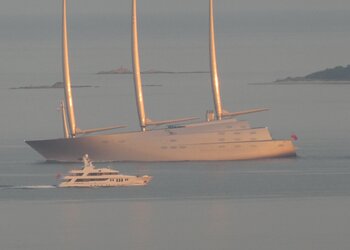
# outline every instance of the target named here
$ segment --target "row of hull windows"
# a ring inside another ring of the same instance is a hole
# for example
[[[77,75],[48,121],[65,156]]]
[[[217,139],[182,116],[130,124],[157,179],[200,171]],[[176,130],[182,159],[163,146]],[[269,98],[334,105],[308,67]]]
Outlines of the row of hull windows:
[[[117,182],[121,182],[128,181],[128,179],[114,179],[102,178],[104,179],[98,178],[99,179],[95,178],[97,179],[91,178],[87,179],[78,179],[74,181],[77,182],[88,182],[97,181],[95,182],[102,181],[106,181],[108,180]],[[69,180],[65,180],[64,182],[69,182],[73,179],[67,179]]]
[[[162,146],[161,149],[168,149],[166,148],[174,149],[179,148],[184,149],[188,147],[186,146],[180,145],[182,146]],[[220,138],[219,137],[218,142],[226,142],[226,139],[224,138]],[[243,140],[239,138],[235,138],[234,141],[235,142],[240,142]],[[247,141],[257,141],[257,138],[251,138],[248,140],[244,140]],[[227,141],[227,143],[232,143],[232,141]]]
[[[86,176],[100,176],[105,175],[103,176],[108,175],[118,175],[118,173],[111,173],[113,172],[109,173],[101,173],[95,172],[97,173],[90,173]],[[71,176],[83,176],[83,173],[73,173],[71,174],[69,175]]]
[[[237,148],[246,147],[248,146],[238,144],[236,145],[230,145],[229,143],[226,145],[219,145],[216,147],[221,148],[226,148],[224,147],[230,148],[234,147]],[[169,147],[165,146],[162,146],[161,149],[175,149],[179,148],[181,149],[185,149],[188,147],[184,146],[178,146],[180,147],[174,146]],[[249,145],[249,147],[257,147],[257,145],[251,144],[253,145]],[[278,145],[280,147],[285,145]],[[251,141],[256,141],[255,137],[254,140]]]
[[[95,176],[110,175],[118,175],[118,173],[89,173],[88,176]]]
[[[77,179],[76,182],[84,182],[99,181],[107,181],[108,179],[109,178],[99,179],[95,179],[92,178],[88,179]]]

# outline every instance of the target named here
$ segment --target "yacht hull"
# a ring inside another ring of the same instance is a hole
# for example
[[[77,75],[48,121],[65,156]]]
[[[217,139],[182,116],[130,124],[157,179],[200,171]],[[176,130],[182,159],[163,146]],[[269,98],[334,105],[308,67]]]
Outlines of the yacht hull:
[[[74,162],[81,161],[81,156],[88,153],[92,160],[97,162],[116,161],[139,161],[143,162],[152,161],[209,161],[232,160],[241,160],[295,156],[295,149],[291,140],[271,140],[267,128],[252,129],[236,130],[214,132],[180,133],[178,129],[164,130],[154,130],[143,132],[133,132],[119,133],[107,135],[99,135],[70,138],[65,138],[44,140],[26,141],[29,145],[46,159],[50,161],[69,162]]]
[[[151,181],[152,177],[150,176],[134,176],[118,175],[120,176],[111,177],[104,181],[92,181],[76,182],[78,181],[70,182],[63,182],[58,185],[58,187],[63,188],[79,188],[100,187],[118,187],[139,186],[144,186],[148,184]],[[121,177],[124,181],[126,179],[129,181],[117,182],[116,181],[117,178],[121,179]]]

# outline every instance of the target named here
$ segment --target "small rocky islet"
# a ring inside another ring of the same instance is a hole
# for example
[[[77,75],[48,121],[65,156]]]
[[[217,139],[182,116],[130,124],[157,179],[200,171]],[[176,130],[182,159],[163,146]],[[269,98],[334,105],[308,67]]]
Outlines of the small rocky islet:
[[[350,65],[346,65],[348,66],[337,66],[333,68],[329,68],[309,74],[305,76],[299,77],[288,77],[284,79],[279,79],[274,82],[276,83],[301,83],[305,82],[310,83],[315,82],[336,83],[341,82],[346,83],[346,82],[350,84]]]

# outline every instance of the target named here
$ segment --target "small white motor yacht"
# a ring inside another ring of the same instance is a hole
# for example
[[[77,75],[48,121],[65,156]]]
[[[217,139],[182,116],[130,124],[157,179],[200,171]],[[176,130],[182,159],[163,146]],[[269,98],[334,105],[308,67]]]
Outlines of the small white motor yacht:
[[[143,186],[148,184],[153,177],[146,175],[142,176],[138,176],[124,175],[119,173],[119,171],[108,168],[95,168],[92,162],[86,153],[83,157],[84,166],[80,169],[74,169],[68,172],[70,173],[63,177],[61,182],[57,187],[106,187],[129,186]]]

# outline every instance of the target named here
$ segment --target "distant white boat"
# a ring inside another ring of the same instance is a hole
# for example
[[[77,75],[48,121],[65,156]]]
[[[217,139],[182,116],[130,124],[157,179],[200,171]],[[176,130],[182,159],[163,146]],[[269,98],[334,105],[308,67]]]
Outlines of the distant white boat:
[[[119,173],[119,171],[108,168],[95,168],[87,154],[83,156],[84,167],[80,169],[74,169],[69,171],[68,175],[64,176],[61,183],[57,187],[108,187],[131,186],[145,186],[151,181],[152,177],[147,175],[142,176],[138,176],[124,175]]]

